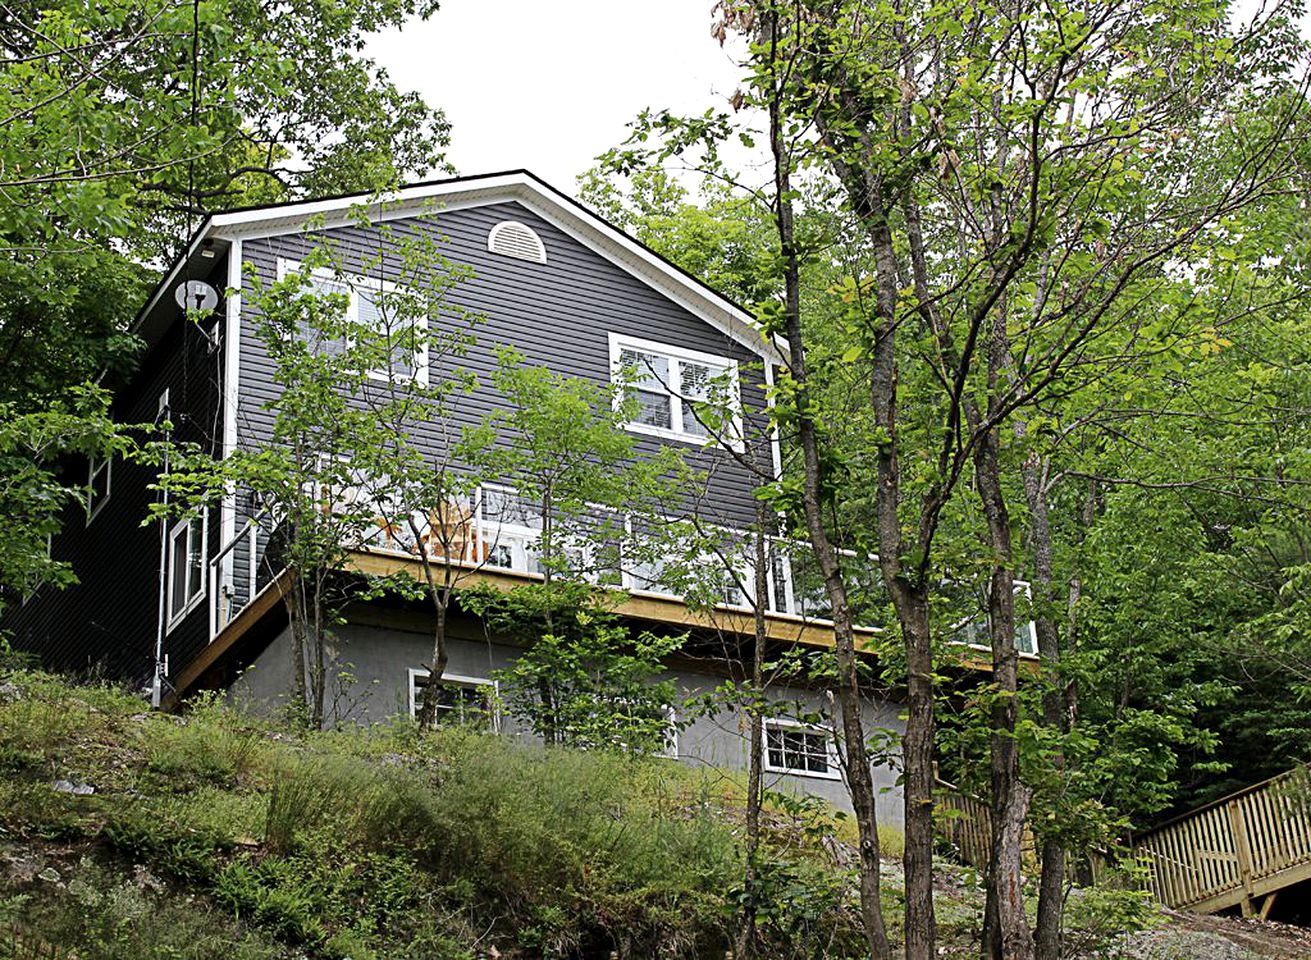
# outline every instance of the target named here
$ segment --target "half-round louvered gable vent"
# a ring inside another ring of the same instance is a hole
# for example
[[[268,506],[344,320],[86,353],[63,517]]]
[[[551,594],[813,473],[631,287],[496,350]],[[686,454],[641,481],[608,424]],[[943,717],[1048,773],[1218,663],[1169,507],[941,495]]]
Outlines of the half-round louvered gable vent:
[[[490,231],[488,241],[488,251],[517,258],[542,263],[546,263],[546,252],[543,244],[536,232],[524,224],[514,221],[507,221],[496,224]]]

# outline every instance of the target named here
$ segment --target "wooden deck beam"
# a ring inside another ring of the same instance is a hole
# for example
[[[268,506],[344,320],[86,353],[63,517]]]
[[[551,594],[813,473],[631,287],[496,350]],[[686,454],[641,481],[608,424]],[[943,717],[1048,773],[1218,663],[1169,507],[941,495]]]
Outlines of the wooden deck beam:
[[[624,593],[613,608],[621,617],[682,628],[749,636],[755,631],[752,613],[719,607],[711,609],[692,607],[679,598],[640,593]],[[291,575],[285,570],[217,634],[195,659],[176,676],[175,689],[164,698],[164,709],[176,708],[180,698],[210,672],[280,602]],[[769,613],[766,617],[766,635],[773,641],[830,650],[835,644],[832,624],[787,614]],[[403,574],[422,579],[422,564],[417,558],[391,552],[357,551],[351,557],[347,569],[370,576],[392,576]],[[542,581],[539,574],[482,568],[461,571],[460,586],[487,586],[506,591],[525,584]],[[969,671],[992,672],[991,660],[972,648],[961,647],[959,659],[951,665]],[[856,649],[863,654],[876,657],[876,629],[856,628]],[[1028,672],[1036,673],[1037,663],[1028,659],[1020,666]]]

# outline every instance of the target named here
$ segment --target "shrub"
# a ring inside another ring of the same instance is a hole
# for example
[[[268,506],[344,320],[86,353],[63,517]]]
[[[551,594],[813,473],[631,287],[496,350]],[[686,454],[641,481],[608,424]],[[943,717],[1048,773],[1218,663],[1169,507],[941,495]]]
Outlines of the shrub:
[[[1142,869],[1124,861],[1117,870],[1102,878],[1097,886],[1078,889],[1069,899],[1064,919],[1067,929],[1067,940],[1073,952],[1092,954],[1108,950],[1123,934],[1150,929],[1162,925],[1166,920],[1144,882],[1145,876]]]
[[[0,954],[37,960],[72,960],[76,957],[94,957],[99,960],[273,960],[284,955],[283,950],[200,899],[172,897],[86,859],[82,861],[64,886],[45,883],[33,890],[12,891],[0,901],[0,922],[6,927],[11,943],[0,933]]]
[[[434,827],[420,838],[422,863],[443,877],[471,884],[478,898],[499,901],[535,943],[579,943],[590,929],[622,930],[647,953],[659,953],[674,942],[702,936],[719,925],[724,893],[738,870],[735,838],[712,804],[689,799],[687,771],[625,755],[520,748],[495,738],[453,731],[441,734],[450,758],[434,791]]]
[[[258,764],[266,750],[265,742],[256,731],[242,725],[235,713],[210,705],[180,721],[174,718],[156,717],[145,728],[145,750],[148,770],[164,778],[169,788],[178,792],[193,790],[205,785],[232,786],[249,775]]]

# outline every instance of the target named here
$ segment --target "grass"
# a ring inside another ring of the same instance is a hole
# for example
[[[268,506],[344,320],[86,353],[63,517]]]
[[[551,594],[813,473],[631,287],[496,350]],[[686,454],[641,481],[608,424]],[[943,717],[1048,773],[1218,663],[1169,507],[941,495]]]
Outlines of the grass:
[[[676,765],[624,755],[540,750],[456,729],[420,737],[410,725],[304,734],[233,712],[213,700],[196,704],[182,717],[146,713],[138,700],[106,686],[74,686],[40,673],[15,672],[4,678],[11,694],[0,703],[0,840],[10,855],[40,865],[0,886],[0,956],[430,958],[565,956],[686,957],[720,955],[729,942],[742,869],[740,830],[721,785]],[[798,906],[773,924],[780,957],[793,955],[789,938],[818,921],[806,890],[837,890],[817,912],[841,942],[855,930],[840,867],[783,837],[801,834],[800,821],[777,811],[778,851]],[[94,789],[84,796],[56,788],[59,781]]]
[[[420,737],[411,723],[308,734],[234,712],[212,699],[193,704],[184,717],[147,713],[138,699],[108,686],[76,686],[38,672],[10,672],[0,682],[0,862],[9,862],[8,878],[0,879],[0,958],[63,960],[101,958],[374,960],[473,960],[477,958],[723,958],[743,901],[742,790],[732,777],[623,754],[544,750],[455,729]],[[763,960],[861,957],[851,870],[853,825],[821,802],[778,795],[766,803],[766,844],[758,890]],[[944,956],[973,956],[982,903],[977,888],[948,869],[938,907]],[[890,861],[884,890],[890,930],[897,932],[902,904],[896,864]],[[900,855],[901,835],[889,830],[882,837],[885,858]]]

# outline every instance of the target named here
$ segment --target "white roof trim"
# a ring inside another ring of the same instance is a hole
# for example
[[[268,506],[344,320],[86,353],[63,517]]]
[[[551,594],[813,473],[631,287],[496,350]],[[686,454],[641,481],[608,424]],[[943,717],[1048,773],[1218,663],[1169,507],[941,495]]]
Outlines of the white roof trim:
[[[358,209],[365,204],[374,209],[368,218],[376,222],[421,214],[426,204],[441,202],[437,212],[510,200],[516,201],[657,290],[766,360],[782,364],[786,344],[778,337],[772,345],[763,341],[752,316],[712,289],[686,275],[601,218],[570,202],[565,196],[524,171],[477,178],[446,181],[404,188],[372,198],[365,195],[276,206],[212,215],[199,236],[224,240],[248,239],[349,225],[359,219]]]

